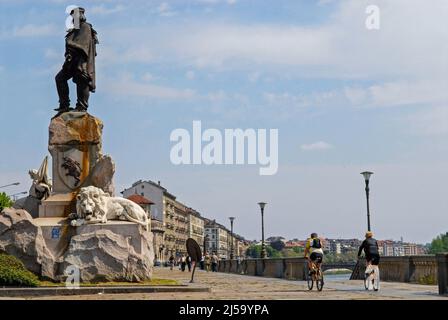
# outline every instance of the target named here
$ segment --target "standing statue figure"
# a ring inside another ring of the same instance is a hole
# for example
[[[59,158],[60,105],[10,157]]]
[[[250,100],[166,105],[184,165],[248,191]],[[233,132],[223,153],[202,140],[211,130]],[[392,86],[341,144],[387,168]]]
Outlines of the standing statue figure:
[[[73,110],[70,105],[68,80],[72,78],[77,87],[77,96],[76,111],[85,112],[88,108],[88,101],[90,92],[95,92],[95,68],[96,46],[98,43],[97,33],[86,20],[84,8],[79,7],[72,10],[70,14],[74,18],[73,28],[69,29],[65,38],[66,43],[65,60],[61,70],[55,77],[58,95],[59,95],[59,108],[54,110],[61,114]]]

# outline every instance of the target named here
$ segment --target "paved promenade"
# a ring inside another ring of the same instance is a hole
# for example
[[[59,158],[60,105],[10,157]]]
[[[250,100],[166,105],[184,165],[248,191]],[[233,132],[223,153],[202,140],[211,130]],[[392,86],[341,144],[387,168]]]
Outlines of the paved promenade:
[[[80,296],[61,296],[51,297],[52,300],[57,299],[71,300],[76,299],[102,300],[109,299],[141,299],[145,300],[172,299],[236,299],[240,300],[247,299],[344,299],[364,300],[369,299],[444,299],[448,301],[448,297],[442,297],[437,294],[438,290],[436,286],[417,285],[413,284],[382,282],[380,292],[367,292],[363,287],[362,281],[339,280],[332,277],[328,277],[322,292],[308,291],[305,281],[292,281],[286,280],[221,273],[208,273],[197,269],[196,276],[196,283],[191,285],[208,286],[212,288],[212,292],[170,293],[146,293],[124,294],[103,294]],[[167,278],[176,279],[183,283],[189,283],[190,273],[177,270],[171,271],[167,268],[156,268],[154,276],[158,278]],[[31,299],[45,299],[45,297],[35,297]]]

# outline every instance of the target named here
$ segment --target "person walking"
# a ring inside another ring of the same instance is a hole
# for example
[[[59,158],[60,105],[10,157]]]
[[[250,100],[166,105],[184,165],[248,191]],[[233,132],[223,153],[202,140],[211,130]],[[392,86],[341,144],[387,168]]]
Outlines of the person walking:
[[[170,270],[174,270],[173,269],[175,263],[175,259],[173,255],[171,255],[169,259]]]
[[[186,258],[184,254],[183,253],[180,259],[181,271],[184,272],[186,267]]]
[[[200,269],[203,270],[205,269],[205,257],[206,256],[202,255],[200,263]]]
[[[219,259],[217,255],[215,254],[217,253],[213,253],[212,257],[211,258],[211,262],[212,272],[217,272],[218,267],[218,263]]]
[[[190,256],[188,255],[186,258],[186,262],[188,269],[189,272],[191,272],[192,261]]]
[[[205,267],[206,271],[208,272],[210,271],[211,263],[211,258],[209,254],[206,254],[205,259],[204,257]]]

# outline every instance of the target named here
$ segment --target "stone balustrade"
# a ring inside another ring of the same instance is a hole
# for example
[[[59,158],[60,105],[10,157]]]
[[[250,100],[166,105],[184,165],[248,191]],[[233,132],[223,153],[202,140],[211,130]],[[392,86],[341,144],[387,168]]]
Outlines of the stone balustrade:
[[[385,257],[381,257],[380,264],[380,276],[382,281],[404,282],[433,285],[437,283],[437,275],[438,269],[436,257],[433,255],[426,255],[422,256],[413,256]],[[365,260],[360,260],[357,265],[350,279],[363,279],[365,268]]]
[[[380,266],[381,279],[384,281],[404,282],[433,285],[439,283],[443,288],[439,289],[444,294],[448,294],[448,254],[435,256],[434,255],[414,256],[386,257],[381,257]],[[282,278],[292,280],[305,280],[306,262],[304,258],[273,258],[271,259],[246,259],[239,262],[236,260],[221,260],[218,271],[223,272],[254,276],[259,276],[277,278]],[[352,274],[351,279],[363,279],[363,275],[365,270],[365,261],[361,259],[357,264]]]
[[[276,258],[272,259],[246,259],[239,262],[236,260],[220,260],[218,271],[223,272],[233,273],[254,276],[259,276],[277,278],[282,278],[294,280],[300,280],[305,279],[305,266],[306,262],[304,258]]]

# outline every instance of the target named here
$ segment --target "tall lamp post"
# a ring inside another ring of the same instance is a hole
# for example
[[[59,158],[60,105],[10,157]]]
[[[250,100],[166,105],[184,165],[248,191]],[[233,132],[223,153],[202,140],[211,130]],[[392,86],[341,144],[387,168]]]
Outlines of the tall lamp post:
[[[207,246],[207,243],[209,239],[209,235],[207,235],[209,234],[205,235],[204,240],[204,245],[203,243],[204,247],[203,252],[204,256],[206,255],[207,249],[206,250]]]
[[[235,218],[236,217],[229,217],[229,218],[231,225],[231,244],[230,257],[231,261],[234,257],[234,242],[233,229],[233,225]]]
[[[264,238],[264,210],[266,203],[264,202],[259,202],[258,205],[259,205],[261,210],[262,226],[262,242],[261,257],[262,259],[266,258],[266,250]]]
[[[369,198],[369,190],[370,192],[369,185],[369,180],[373,172],[366,171],[361,173],[364,177],[365,181],[366,188],[365,186],[367,205],[367,221],[368,231],[371,231],[370,219],[370,215]]]
[[[6,185],[0,186],[0,188],[3,188],[11,186],[16,186],[20,184],[19,182],[15,182],[15,183],[8,184]]]

